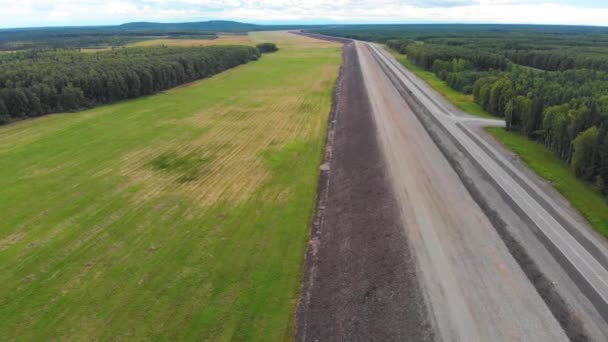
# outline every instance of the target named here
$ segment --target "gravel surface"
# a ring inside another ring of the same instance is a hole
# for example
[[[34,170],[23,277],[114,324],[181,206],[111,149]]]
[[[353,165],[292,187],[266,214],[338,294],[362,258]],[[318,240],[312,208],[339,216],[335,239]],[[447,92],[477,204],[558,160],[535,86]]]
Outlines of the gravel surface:
[[[318,195],[317,209],[308,250],[303,291],[297,314],[297,340],[493,340],[573,341],[605,340],[607,329],[603,302],[594,301],[594,293],[603,293],[602,275],[596,280],[589,275],[604,274],[608,255],[605,241],[600,241],[567,204],[505,151],[483,135],[480,126],[505,125],[502,121],[474,118],[455,108],[427,85],[397,63],[390,55],[371,44],[339,38],[328,39],[344,43],[344,63],[336,89]],[[579,259],[582,267],[597,268],[590,274],[575,268]],[[570,249],[579,250],[569,258]]]
[[[390,171],[391,177],[402,211],[411,246],[419,265],[422,287],[426,295],[438,335],[444,340],[519,340],[552,341],[567,340],[565,333],[545,303],[519,266],[483,211],[467,190],[455,171],[433,141],[378,62],[364,43],[357,43],[365,82],[371,102],[381,141],[381,146]]]
[[[320,197],[307,256],[304,286],[297,317],[296,341],[370,341],[397,340],[426,341],[435,340],[422,293],[416,275],[416,266],[409,249],[398,203],[395,198],[378,143],[377,135],[354,44],[345,44],[343,67],[336,92],[335,107],[332,116],[325,163],[319,191]]]

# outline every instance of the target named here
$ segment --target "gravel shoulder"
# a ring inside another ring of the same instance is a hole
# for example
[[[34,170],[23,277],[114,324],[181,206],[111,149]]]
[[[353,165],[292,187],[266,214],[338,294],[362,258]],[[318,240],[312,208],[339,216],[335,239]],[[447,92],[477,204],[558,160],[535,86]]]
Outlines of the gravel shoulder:
[[[331,154],[323,167],[328,173],[321,178],[319,193],[320,198],[307,255],[302,296],[297,310],[296,329],[296,341],[334,340],[396,340],[429,341],[434,339],[432,326],[429,322],[423,294],[416,276],[416,266],[403,225],[399,206],[394,194],[380,148],[371,108],[363,80],[354,42],[344,45],[344,62],[335,97],[335,112],[330,123],[330,134],[326,148]]]

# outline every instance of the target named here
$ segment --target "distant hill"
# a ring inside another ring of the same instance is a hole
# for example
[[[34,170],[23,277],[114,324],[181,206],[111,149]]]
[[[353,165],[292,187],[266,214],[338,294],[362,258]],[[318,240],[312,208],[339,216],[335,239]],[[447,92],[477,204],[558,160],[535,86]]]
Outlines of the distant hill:
[[[211,21],[171,23],[137,22],[123,24],[118,26],[106,27],[110,29],[130,31],[195,31],[218,32],[246,32],[253,31],[276,30],[305,29],[323,28],[329,25],[261,25],[232,21],[211,20]]]
[[[262,29],[264,26],[233,21],[204,21],[202,22],[167,23],[139,22],[127,23],[114,27],[117,29],[130,31],[165,30],[187,30],[221,32],[240,32],[258,30]]]
[[[119,25],[97,26],[69,26],[51,27],[21,28],[12,28],[0,29],[0,33],[18,32],[22,33],[61,32],[107,33],[128,32],[138,32],[149,31],[158,32],[181,31],[225,32],[242,32],[268,30],[306,29],[323,28],[330,25],[259,25],[234,21],[213,20],[209,21],[172,23],[140,22],[132,22]]]
[[[261,25],[231,21],[224,21],[215,20],[211,21],[172,23],[136,22],[110,26],[78,26],[0,29],[0,51],[15,50],[59,48],[100,48],[112,46],[123,46],[133,42],[158,37],[209,39],[217,38],[217,33],[224,32],[238,34],[243,34],[250,31],[310,29],[320,29],[328,26],[318,25]]]

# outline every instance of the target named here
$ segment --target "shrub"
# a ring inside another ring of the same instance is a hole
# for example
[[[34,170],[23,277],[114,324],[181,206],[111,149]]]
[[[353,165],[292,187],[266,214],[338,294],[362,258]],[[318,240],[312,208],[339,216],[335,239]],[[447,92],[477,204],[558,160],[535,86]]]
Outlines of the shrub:
[[[267,43],[261,43],[256,45],[257,49],[262,53],[269,53],[278,51],[278,47],[274,43],[270,43],[266,42]]]

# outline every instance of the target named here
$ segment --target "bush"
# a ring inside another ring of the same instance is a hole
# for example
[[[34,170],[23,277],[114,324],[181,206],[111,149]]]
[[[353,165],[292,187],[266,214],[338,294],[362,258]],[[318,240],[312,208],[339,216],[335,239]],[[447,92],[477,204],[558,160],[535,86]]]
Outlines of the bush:
[[[256,45],[257,49],[262,53],[269,53],[278,51],[278,47],[273,43],[261,43]]]

